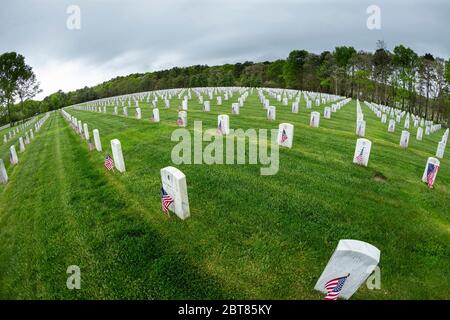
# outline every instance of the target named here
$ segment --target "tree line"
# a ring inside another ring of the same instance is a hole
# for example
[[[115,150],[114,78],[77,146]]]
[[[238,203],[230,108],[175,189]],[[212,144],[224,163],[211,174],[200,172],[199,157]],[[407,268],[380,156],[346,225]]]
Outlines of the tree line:
[[[343,46],[317,54],[302,50],[293,50],[287,58],[274,61],[236,63],[216,66],[198,65],[186,67],[176,67],[166,70],[121,76],[92,87],[86,87],[70,92],[59,91],[48,96],[41,101],[31,100],[39,91],[38,84],[31,68],[20,62],[23,77],[14,86],[10,83],[16,78],[7,75],[14,55],[23,61],[23,57],[14,53],[6,53],[0,56],[0,102],[1,108],[0,123],[19,121],[40,112],[57,109],[65,106],[113,96],[162,89],[187,87],[226,86],[271,87],[296,89],[336,94],[396,107],[437,122],[450,123],[450,62],[442,58],[436,57],[429,53],[421,56],[409,48],[399,44],[390,52],[383,41],[378,41],[374,52],[358,51],[353,47]]]

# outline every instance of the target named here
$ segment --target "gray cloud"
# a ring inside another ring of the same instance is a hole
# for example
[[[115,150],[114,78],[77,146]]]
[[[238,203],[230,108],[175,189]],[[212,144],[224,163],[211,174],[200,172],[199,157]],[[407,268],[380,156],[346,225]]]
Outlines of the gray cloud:
[[[330,51],[337,45],[352,45],[357,49],[373,50],[378,39],[385,40],[390,49],[401,43],[411,47],[420,54],[428,52],[446,58],[450,57],[450,44],[448,38],[450,6],[443,0],[389,0],[374,1],[356,0],[333,1],[307,0],[189,0],[120,1],[116,0],[50,1],[11,1],[3,2],[0,14],[0,52],[17,51],[23,54],[36,71],[44,89],[42,97],[58,89],[69,90],[97,83],[118,75],[162,69],[178,65],[231,63],[246,60],[259,61],[285,58],[292,49],[306,49],[313,52]],[[368,30],[366,26],[366,8],[372,4],[381,7],[382,30]],[[78,5],[81,10],[81,30],[71,31],[66,28],[66,10],[69,5]]]

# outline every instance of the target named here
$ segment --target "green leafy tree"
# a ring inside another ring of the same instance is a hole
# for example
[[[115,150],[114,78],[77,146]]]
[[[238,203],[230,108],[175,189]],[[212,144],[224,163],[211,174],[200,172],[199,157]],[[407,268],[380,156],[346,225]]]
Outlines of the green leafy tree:
[[[283,76],[285,81],[286,87],[291,88],[303,89],[304,85],[304,67],[308,56],[308,52],[304,50],[293,50],[289,55],[283,67]]]
[[[14,52],[8,52],[10,53],[5,53],[0,56],[0,91],[2,98],[5,102],[9,121],[12,125],[11,108],[17,96],[25,98],[26,97],[32,97],[38,93],[38,84],[31,67],[26,64],[23,56]]]
[[[409,99],[409,108],[411,109],[412,105],[412,101],[414,92],[414,86],[416,73],[418,65],[418,56],[412,49],[404,47],[403,45],[399,45],[394,48],[394,54],[392,60],[393,65],[398,75],[397,79],[401,82],[401,89],[399,97],[401,102],[402,109],[406,108],[405,107],[405,103],[406,99]]]
[[[358,52],[352,47],[342,46],[340,47],[336,47],[334,52],[334,56],[336,67],[336,72],[335,74],[338,80],[339,80],[343,83],[342,88],[346,88],[346,86],[348,81],[349,73],[351,78],[350,85],[350,89],[341,93],[348,95],[348,91],[350,91],[351,96],[353,93],[353,81],[355,68],[354,67],[355,63],[354,58]]]
[[[284,87],[285,83],[283,75],[283,69],[285,64],[284,60],[279,59],[269,64],[268,69],[267,67],[268,79],[273,87]]]

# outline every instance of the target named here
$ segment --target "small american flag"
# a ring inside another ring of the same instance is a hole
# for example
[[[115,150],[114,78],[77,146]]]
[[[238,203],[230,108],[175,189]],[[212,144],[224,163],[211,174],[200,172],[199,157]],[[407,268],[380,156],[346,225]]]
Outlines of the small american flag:
[[[183,124],[183,119],[180,117],[178,117],[177,121],[177,125],[180,126],[184,125]]]
[[[337,278],[336,278],[329,280],[325,285],[325,289],[327,290],[327,294],[324,299],[325,300],[337,300],[338,297],[346,281],[350,274],[347,274],[349,275]]]
[[[363,147],[360,152],[358,156],[356,158],[357,163],[362,164],[364,160],[363,153],[364,155],[364,148],[366,147]]]
[[[105,167],[108,171],[113,170],[114,166],[114,163],[111,157],[107,154],[105,157],[104,164]]]
[[[169,207],[174,201],[172,197],[167,193],[163,187],[161,189],[161,200],[162,210],[167,214],[169,214]]]
[[[434,179],[438,170],[439,166],[438,166],[434,164],[430,163],[428,164],[427,173],[427,184],[429,188],[432,188],[433,186]]]
[[[311,124],[309,125],[313,126],[315,123],[315,117],[313,116],[311,120]]]
[[[283,143],[288,140],[288,136],[287,135],[285,129],[283,129],[281,137],[281,143]]]

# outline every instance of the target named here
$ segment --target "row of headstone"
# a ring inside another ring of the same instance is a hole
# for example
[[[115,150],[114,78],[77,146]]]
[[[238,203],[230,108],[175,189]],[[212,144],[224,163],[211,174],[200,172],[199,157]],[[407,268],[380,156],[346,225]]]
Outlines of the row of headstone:
[[[445,149],[447,144],[449,132],[449,128],[447,128],[438,144],[436,152],[436,157],[442,159],[444,156]]]
[[[355,164],[367,167],[371,151],[372,142],[367,139],[361,138],[357,140],[353,160]],[[424,182],[431,188],[433,187],[439,167],[440,163],[438,159],[432,157],[428,157],[424,172],[421,180]],[[405,132],[405,137],[406,141],[403,143],[407,145],[409,137],[409,131],[402,131]]]
[[[155,108],[158,101],[162,99],[166,108],[170,107],[170,101],[174,96],[187,101],[192,99],[193,93],[198,95],[201,105],[204,93],[208,96],[209,100],[213,100],[215,95],[216,95],[218,105],[222,105],[222,96],[225,101],[232,97],[235,92],[238,92],[243,95],[248,88],[240,87],[212,87],[208,88],[170,89],[153,91],[136,93],[119,96],[105,98],[88,102],[82,104],[71,106],[77,108],[81,107],[85,110],[100,112],[106,112],[106,106],[125,107],[131,107],[133,104],[135,108],[140,107],[140,103],[145,101],[150,104]],[[187,102],[183,103],[184,110],[187,110]]]
[[[43,124],[46,122],[50,115],[50,112],[48,112],[35,123],[35,129],[31,128],[25,132],[24,136],[19,137],[19,148],[20,152],[25,152],[26,145],[30,144],[35,137],[34,132],[39,131]],[[13,166],[18,164],[19,160],[16,149],[14,144],[9,147],[9,155],[10,165]],[[0,183],[5,184],[7,183],[9,178],[7,172],[3,159],[0,159]],[[23,126],[22,129],[26,129],[33,122],[29,121],[26,126]]]
[[[33,123],[37,123],[38,117],[39,116],[35,116],[33,117],[22,124],[19,125],[11,130],[8,131],[8,133],[4,134],[3,139],[4,144],[6,144],[7,143],[19,133],[22,131],[29,131],[28,127],[32,125]]]
[[[404,125],[404,129],[410,129],[410,119],[414,120],[414,127],[417,128],[416,137],[417,141],[423,141],[423,132],[424,134],[423,126],[425,126],[425,134],[428,135],[440,129],[442,127],[439,125],[433,124],[432,121],[425,121],[423,118],[421,119],[417,116],[406,113]],[[404,114],[404,110],[403,113],[396,109],[391,109],[377,105],[371,103],[365,102],[368,107],[376,113],[379,118],[380,116],[382,124],[387,122],[387,114],[390,114],[391,118],[393,115],[397,119],[389,119],[388,132],[392,133],[395,132],[396,123],[399,123]],[[406,148],[409,146],[410,134],[408,130],[402,130],[400,141],[400,145],[402,148]],[[445,145],[442,140],[438,144],[436,152],[436,157],[442,158],[446,143]],[[361,123],[361,128],[365,127],[365,123]]]
[[[161,180],[162,184],[161,191],[161,200],[162,210],[168,214],[170,210],[180,218],[184,220],[190,216],[189,204],[187,192],[186,176],[179,170],[171,166],[161,169]],[[123,174],[126,170],[121,144],[118,139],[113,139],[111,142],[111,146],[113,158],[113,167]],[[220,115],[218,118],[218,131],[220,128],[221,134],[229,134],[229,119],[228,115]],[[71,124],[75,131],[80,132],[82,127],[81,122],[64,110],[61,111],[65,119]],[[187,126],[187,111],[180,111],[179,114],[180,126]],[[84,124],[83,128],[86,140],[88,137],[88,128],[87,124]],[[97,129],[94,129],[93,132],[95,140],[99,142],[99,135]],[[159,114],[154,114],[155,119],[157,117],[159,122]],[[99,143],[100,149],[101,151],[101,144]],[[108,161],[112,161],[112,159],[108,159]]]
[[[94,145],[91,143],[88,124],[86,123],[82,124],[81,120],[79,120],[73,116],[63,109],[61,109],[61,113],[65,119],[70,125],[73,130],[88,142],[89,150],[93,150],[95,145],[95,149],[99,152],[102,152],[102,147],[99,130],[95,129],[92,131],[94,140]],[[111,142],[111,146],[113,157],[113,165],[118,171],[122,173],[126,171],[125,163],[122,151],[121,142],[117,139],[112,139]]]
[[[389,123],[388,126],[388,132],[392,133],[395,132],[396,124],[400,123],[402,118],[404,118],[404,122],[403,129],[409,130],[411,126],[410,124],[412,120],[414,128],[417,128],[416,136],[416,140],[420,141],[423,139],[424,127],[425,129],[425,135],[429,135],[441,129],[441,124],[434,124],[433,121],[426,120],[408,112],[393,108],[372,103],[366,101],[365,104],[380,118],[382,123]],[[390,117],[389,122],[388,121],[388,116]]]

